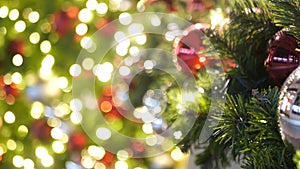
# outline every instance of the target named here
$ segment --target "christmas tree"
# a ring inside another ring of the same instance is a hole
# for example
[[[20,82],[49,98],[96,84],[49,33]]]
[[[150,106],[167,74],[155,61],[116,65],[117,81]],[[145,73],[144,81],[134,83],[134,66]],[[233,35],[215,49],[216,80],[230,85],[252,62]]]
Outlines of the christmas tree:
[[[92,168],[100,169],[111,168],[121,169],[172,168],[228,168],[234,162],[240,168],[294,168],[299,167],[300,154],[297,150],[299,146],[297,139],[298,101],[298,69],[300,53],[298,46],[300,34],[300,3],[296,0],[238,0],[231,2],[220,0],[194,0],[182,1],[160,0],[109,0],[99,1],[95,0],[43,1],[25,1],[13,0],[0,2],[0,108],[0,168],[64,168],[69,169]],[[190,156],[194,157],[189,165],[180,161]]]

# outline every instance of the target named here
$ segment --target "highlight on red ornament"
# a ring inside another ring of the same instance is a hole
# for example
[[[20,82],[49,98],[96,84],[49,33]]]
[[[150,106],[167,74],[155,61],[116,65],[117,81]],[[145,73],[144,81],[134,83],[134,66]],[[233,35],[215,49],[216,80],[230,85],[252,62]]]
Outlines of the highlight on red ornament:
[[[179,59],[183,61],[194,74],[198,72],[204,65],[206,61],[206,58],[204,54],[200,54],[198,53],[202,52],[209,47],[203,43],[203,39],[205,35],[204,36],[203,30],[209,28],[209,24],[204,24],[198,23],[189,27],[183,32],[183,36],[180,38],[179,42],[174,44],[175,48],[175,52],[178,58]],[[181,67],[183,67],[183,63],[179,61],[180,62],[178,62]],[[188,70],[183,70],[184,72]]]
[[[270,76],[273,80],[276,85],[281,86],[282,84],[292,71],[298,67],[299,65],[300,54],[299,49],[297,49],[299,40],[295,38],[295,37],[284,32],[284,30],[280,30],[282,31],[277,32],[273,38],[269,41],[268,56],[266,60],[265,61],[265,65]]]

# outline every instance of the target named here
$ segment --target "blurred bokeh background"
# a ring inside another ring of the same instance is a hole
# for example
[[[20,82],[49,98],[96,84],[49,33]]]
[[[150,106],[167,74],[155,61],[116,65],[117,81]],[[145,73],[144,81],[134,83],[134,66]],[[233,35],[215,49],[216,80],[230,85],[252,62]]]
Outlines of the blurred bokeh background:
[[[175,37],[180,36],[181,31],[175,35],[171,24],[164,36],[150,37],[143,33],[131,39],[128,45],[119,45],[108,53],[106,59],[99,63],[87,58],[79,64],[75,62],[82,48],[93,50],[91,46],[85,45],[93,34],[107,24],[117,19],[124,25],[133,24],[121,19],[129,17],[134,13],[153,12],[159,12],[173,14],[192,23],[202,23],[215,27],[223,22],[226,15],[226,0],[205,0],[201,1],[191,0],[86,0],[45,0],[41,1],[29,0],[0,0],[0,168],[6,169],[15,168],[40,168],[71,169],[90,168],[103,169],[107,168],[126,169],[145,169],[149,168],[158,169],[186,169],[190,154],[181,152],[182,149],[177,146],[158,156],[149,158],[130,158],[132,153],[144,153],[145,149],[142,144],[137,143],[133,144],[131,150],[121,150],[116,155],[106,150],[102,146],[95,143],[86,135],[80,124],[82,118],[80,112],[80,100],[72,98],[72,78],[82,75],[89,77],[96,76],[96,93],[99,109],[103,112],[106,119],[114,129],[128,135],[139,137],[161,130],[162,124],[132,124],[118,112],[112,98],[110,82],[112,74],[122,59],[128,57],[127,63],[137,62],[138,58],[130,57],[142,49],[153,48],[159,48],[173,52]],[[146,96],[150,85],[161,85],[161,79],[155,72],[146,77],[142,75],[137,76],[130,87],[131,93],[130,98],[135,106],[143,106],[143,100]],[[105,33],[116,38],[124,36],[122,32],[111,29]],[[129,68],[125,66],[120,69],[120,74],[125,76]],[[162,22],[157,18],[152,24],[158,25]],[[100,134],[99,138],[108,136]],[[94,70],[99,68],[99,72]]]

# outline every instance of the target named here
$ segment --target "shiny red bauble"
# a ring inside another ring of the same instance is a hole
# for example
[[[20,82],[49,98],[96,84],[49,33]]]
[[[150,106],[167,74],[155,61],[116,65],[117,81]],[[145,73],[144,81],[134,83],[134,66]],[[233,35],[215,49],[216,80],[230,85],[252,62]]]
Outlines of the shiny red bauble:
[[[270,76],[276,85],[281,86],[285,80],[293,70],[299,66],[300,53],[298,49],[297,51],[297,46],[299,41],[293,36],[288,34],[281,30],[275,34],[274,38],[270,40],[269,45],[268,52],[268,56],[265,62],[265,65],[268,72]]]

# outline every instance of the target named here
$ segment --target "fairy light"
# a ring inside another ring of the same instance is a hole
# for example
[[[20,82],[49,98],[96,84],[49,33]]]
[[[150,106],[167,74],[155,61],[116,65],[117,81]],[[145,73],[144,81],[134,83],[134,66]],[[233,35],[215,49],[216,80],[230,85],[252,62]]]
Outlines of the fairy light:
[[[153,16],[151,19],[151,24],[156,27],[161,25],[161,21],[159,17],[157,16]]]
[[[20,84],[22,81],[22,75],[18,72],[16,72],[12,74],[11,79],[12,77],[12,82],[16,84]]]
[[[69,71],[70,75],[74,77],[75,77],[80,75],[82,70],[80,65],[78,64],[74,64],[70,67]]]
[[[20,20],[16,22],[14,26],[15,30],[18,32],[22,32],[26,29],[26,25],[24,21]]]
[[[87,9],[91,10],[91,11],[96,9],[96,7],[98,4],[99,3],[95,0],[88,0],[86,3],[86,5]]]
[[[58,87],[61,89],[64,89],[68,87],[68,82],[67,78],[62,76],[63,77],[59,77],[57,80]]]
[[[131,46],[133,47],[130,47],[129,51],[130,55],[137,56],[139,52],[139,48],[135,46]]]
[[[19,16],[19,11],[16,9],[12,9],[9,13],[9,19],[13,21],[17,20]]]
[[[128,25],[132,22],[132,18],[130,14],[126,12],[122,13],[119,15],[119,22],[123,25]]]
[[[51,69],[55,62],[55,60],[53,56],[49,54],[46,55],[46,56],[42,61],[41,65],[42,67],[47,69]]]
[[[6,85],[8,85],[12,84],[11,73],[10,75],[9,73],[5,75],[3,80]]]
[[[24,167],[24,169],[34,169],[35,164],[34,163],[31,159],[27,158],[28,159],[25,159],[23,163]]]
[[[38,146],[35,151],[36,158],[37,156],[40,160],[41,159],[48,155],[48,150],[45,148],[41,146]]]
[[[19,168],[23,167],[24,163],[24,158],[18,155],[17,155],[13,157],[13,165],[18,168]]]
[[[65,148],[64,144],[60,141],[54,141],[52,144],[52,148],[55,153],[60,154],[64,152]]]
[[[46,40],[44,40],[40,45],[40,50],[44,53],[49,53],[51,49],[51,45],[50,41]]]
[[[74,100],[73,98],[70,102],[70,109],[73,111],[79,112],[82,108],[83,107],[82,104],[81,100],[76,98]]]
[[[174,138],[176,139],[180,139],[182,136],[182,132],[181,131],[177,131],[173,133]]]
[[[93,68],[94,64],[94,60],[91,58],[85,58],[82,63],[82,67],[86,70],[91,70]]]
[[[142,127],[143,132],[147,134],[152,134],[153,132],[153,128],[151,124],[152,123],[144,123]]]
[[[8,149],[13,151],[14,150],[17,148],[17,145],[15,141],[11,139],[10,138],[7,142],[7,147]]]
[[[81,163],[83,167],[88,168],[93,168],[93,166],[94,166],[96,161],[90,156],[83,156],[81,160]]]
[[[136,23],[131,24],[128,28],[129,35],[130,34],[132,35],[137,34],[141,34],[144,30],[144,26],[142,24]]]
[[[28,133],[28,128],[24,125],[20,125],[18,128],[18,132],[20,136],[25,137]]]
[[[128,169],[128,164],[124,161],[117,161],[115,164],[115,169]]]
[[[100,108],[103,112],[110,112],[112,110],[112,106],[110,102],[108,101],[103,101],[102,103],[101,101]]]
[[[16,66],[21,66],[23,63],[23,57],[19,54],[15,54],[17,55],[14,55],[12,59],[12,63]]]
[[[154,65],[153,61],[151,60],[146,60],[144,63],[144,68],[148,70],[149,70],[153,69]]]
[[[69,136],[67,134],[63,133],[62,138],[58,140],[61,141],[63,143],[68,143],[69,139]]]
[[[7,6],[2,6],[0,9],[0,18],[6,18],[8,16],[9,12],[9,10]]]
[[[2,156],[5,152],[5,150],[3,146],[1,144],[0,147],[0,156]]]
[[[120,161],[124,161],[128,159],[129,157],[129,153],[125,150],[119,150],[117,153],[117,157]]]
[[[14,123],[16,119],[14,113],[10,111],[7,111],[4,115],[4,121],[9,124],[10,124]]]
[[[44,107],[42,103],[37,101],[33,103],[31,109],[30,113],[32,118],[37,119],[39,119],[43,113],[44,111]]]
[[[96,9],[97,13],[103,15],[107,13],[108,9],[108,8],[107,4],[102,2],[103,3],[99,3],[96,7]]]
[[[72,112],[70,116],[70,119],[73,124],[80,124],[82,120],[82,115],[80,113],[76,112]]]
[[[102,147],[91,145],[93,146],[89,146],[88,149],[88,154],[93,157],[97,160],[100,160],[104,157],[105,153],[105,149]]]
[[[172,149],[171,155],[172,159],[176,161],[178,161],[182,159],[183,158],[183,154],[181,150],[179,149],[181,148],[176,147],[173,151]]]
[[[142,45],[146,43],[147,39],[146,35],[139,35],[135,37],[136,43]]]
[[[36,32],[32,33],[29,37],[29,39],[32,44],[36,44],[40,41],[40,37],[39,33]]]
[[[121,66],[119,69],[119,74],[123,76],[128,76],[130,73],[130,69],[126,66]]]
[[[46,156],[45,157],[41,159],[41,162],[44,167],[50,167],[54,164],[54,160],[52,156],[48,155]]]
[[[7,30],[6,27],[2,26],[4,27],[0,27],[0,34],[5,35],[7,34]]]
[[[211,27],[214,28],[221,23],[222,23],[222,22],[224,19],[222,12],[223,11],[219,8],[217,8],[216,11],[212,11],[212,13],[210,17],[211,21]]]
[[[33,11],[29,13],[28,18],[29,22],[34,23],[38,22],[39,18],[40,17],[38,12],[34,11]]]
[[[158,141],[157,137],[154,135],[150,135],[152,136],[147,136],[145,140],[147,145],[152,146],[156,145]]]
[[[111,131],[109,129],[102,127],[100,128],[98,128],[96,132],[97,137],[102,140],[108,140],[111,136]]]
[[[69,114],[70,112],[70,108],[68,104],[64,103],[60,103],[59,105],[55,107],[55,112],[54,112],[57,117],[63,117]]]
[[[52,138],[57,139],[61,139],[63,134],[62,130],[56,127],[51,130],[51,134]]]
[[[92,20],[93,16],[90,10],[86,8],[82,9],[81,9],[78,15],[78,19],[82,22],[84,23],[88,23]]]
[[[91,48],[93,43],[91,38],[89,37],[83,37],[80,42],[81,47],[85,49],[87,49]]]
[[[94,66],[93,71],[94,75],[96,75],[99,81],[104,82],[105,82],[109,81],[111,77],[111,73],[113,72],[113,66],[110,62],[106,62],[102,64],[98,64]]]
[[[78,35],[82,36],[86,34],[88,30],[88,26],[84,23],[81,23],[77,25],[75,31]]]
[[[106,169],[106,168],[105,164],[98,162],[97,162],[94,167],[96,169]]]
[[[120,42],[126,39],[126,37],[125,33],[121,31],[117,31],[114,35],[114,39],[118,42]]]

